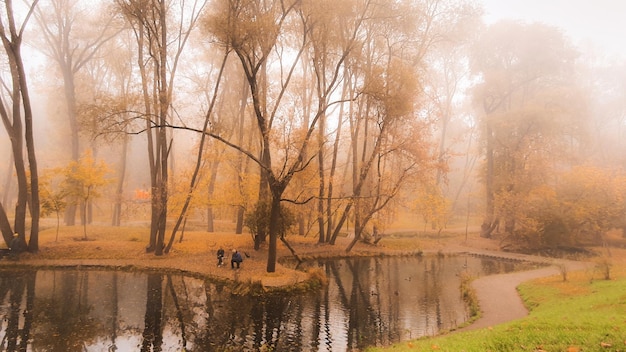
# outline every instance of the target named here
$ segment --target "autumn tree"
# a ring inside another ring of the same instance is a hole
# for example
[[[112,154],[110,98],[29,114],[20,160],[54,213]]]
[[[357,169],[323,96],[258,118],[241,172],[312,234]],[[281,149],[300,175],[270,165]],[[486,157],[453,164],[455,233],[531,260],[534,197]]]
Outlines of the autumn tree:
[[[347,202],[343,207],[329,242],[334,242],[349,215],[353,214],[355,237],[346,250],[351,250],[372,220],[380,227],[387,213],[392,213],[390,207],[401,190],[407,190],[407,185],[426,182],[439,166],[434,163],[430,132],[435,118],[420,108],[424,83],[421,78],[428,63],[426,58],[437,46],[446,41],[467,21],[476,15],[475,9],[462,2],[450,2],[434,0],[415,3],[410,1],[371,5],[360,35],[363,41],[359,55],[350,56],[349,79],[352,85],[349,89],[361,93],[348,107],[348,120],[350,131],[350,164],[351,192]]]
[[[75,205],[82,207],[81,216],[86,217],[87,213],[86,208],[90,201],[101,197],[101,192],[103,187],[110,183],[108,166],[101,160],[94,160],[91,151],[89,150],[77,161],[72,161],[65,167],[58,171],[62,175],[63,179],[60,185],[61,193],[67,196],[69,201],[78,202]],[[84,217],[81,222],[83,225],[84,235],[84,239],[87,240],[87,221]]]
[[[319,243],[329,242],[332,226],[332,204],[334,177],[338,152],[338,142],[341,135],[341,127],[344,121],[342,115],[338,116],[333,147],[329,148],[329,106],[337,99],[332,96],[341,90],[341,101],[350,100],[357,93],[351,90],[341,88],[348,88],[342,81],[349,82],[345,67],[347,58],[361,43],[358,37],[362,32],[363,19],[371,11],[368,2],[360,6],[355,1],[345,1],[340,3],[324,0],[322,1],[303,1],[302,14],[306,18],[307,28],[311,38],[306,57],[310,60],[303,63],[304,68],[310,67],[312,84],[303,83],[305,87],[302,92],[302,113],[304,126],[308,125],[310,117],[314,116],[319,121],[316,127],[317,157],[317,174],[319,181],[317,196],[317,218]],[[335,161],[329,166],[327,162],[328,154]],[[312,91],[309,97],[308,88]],[[327,10],[334,7],[333,11]]]
[[[141,101],[138,93],[134,90],[137,71],[132,63],[134,51],[132,44],[133,38],[129,32],[123,32],[107,41],[101,48],[102,53],[86,63],[80,76],[80,100],[76,108],[76,114],[78,119],[81,136],[88,137],[89,145],[94,152],[94,156],[98,155],[104,145],[107,149],[107,155],[110,159],[119,151],[119,157],[116,163],[116,185],[112,203],[111,225],[120,227],[122,216],[122,206],[126,199],[124,194],[128,171],[128,157],[132,136],[130,132],[141,126],[137,120],[131,119],[132,111],[136,110]]]
[[[519,197],[523,197],[523,201],[517,203],[519,207],[515,235],[504,239],[503,246],[518,249],[559,249],[578,246],[606,244],[605,234],[609,230],[623,226],[624,200],[626,179],[617,169],[603,168],[587,165],[574,167],[562,173],[557,182],[542,185]]]
[[[28,251],[38,251],[39,219],[40,215],[39,180],[33,133],[33,114],[31,106],[31,100],[25,67],[22,55],[22,47],[25,29],[39,1],[25,2],[23,8],[19,7],[15,8],[12,0],[3,1],[4,9],[0,18],[0,37],[3,47],[4,72],[2,82],[2,88],[0,100],[0,117],[11,142],[11,146],[15,173],[17,178],[18,194],[13,226],[11,226],[6,209],[0,203],[0,227],[3,238],[8,245],[14,232],[18,233],[24,244],[26,243],[26,220],[29,209],[31,218],[30,235],[28,246]]]
[[[585,163],[594,165],[598,167],[611,169],[617,166],[626,164],[625,126],[626,118],[626,63],[616,63],[600,60],[596,61],[589,59],[580,70],[586,73],[585,88],[591,99],[588,115],[593,116],[593,121],[587,125],[590,135],[587,143],[580,143],[579,160]],[[622,226],[623,235],[626,239],[626,220]],[[626,219],[626,211],[623,218]]]
[[[44,217],[54,212],[57,221],[56,232],[56,240],[58,238],[60,223],[60,213],[64,210],[67,205],[65,191],[59,187],[54,183],[54,179],[57,173],[58,172],[51,171],[45,172],[45,170],[40,180],[41,215]]]
[[[576,55],[561,33],[554,28],[539,24],[529,25],[502,21],[489,27],[477,44],[472,61],[472,68],[481,81],[474,90],[474,99],[480,110],[484,159],[483,180],[485,187],[486,206],[481,235],[489,238],[499,225],[503,225],[504,234],[515,236],[516,222],[522,216],[520,212],[524,207],[524,195],[533,192],[534,188],[547,182],[556,165],[555,158],[565,156],[573,140],[579,140],[580,119],[584,114],[584,100],[578,90],[573,72],[573,65]]]
[[[465,143],[471,147],[473,138],[472,119],[468,119],[468,108],[465,97],[467,94],[469,74],[468,59],[470,45],[479,27],[479,9],[469,4],[453,2],[442,3],[439,13],[450,20],[437,24],[441,27],[436,44],[425,56],[425,68],[422,75],[423,95],[420,104],[422,113],[430,118],[436,126],[432,138],[437,144],[437,162],[439,166],[434,177],[416,198],[427,202],[418,202],[423,209],[429,209],[425,213],[433,228],[445,226],[449,217],[454,215],[454,210],[459,202],[459,198],[468,183],[475,154],[466,147]],[[467,158],[459,180],[452,171],[458,159]]]
[[[214,36],[224,45],[231,48],[240,61],[251,95],[255,121],[260,134],[260,155],[247,151],[243,147],[230,142],[217,134],[212,137],[219,139],[243,152],[260,166],[262,176],[260,201],[267,201],[270,205],[269,246],[268,253],[267,272],[274,272],[277,258],[278,222],[280,215],[280,205],[283,193],[296,172],[302,169],[307,162],[301,158],[302,154],[312,135],[315,122],[308,126],[308,131],[298,145],[282,156],[283,160],[278,163],[279,167],[273,164],[272,141],[282,128],[289,128],[288,119],[280,109],[283,103],[283,99],[299,57],[304,49],[307,38],[306,34],[294,37],[295,43],[293,47],[294,59],[288,60],[281,56],[279,62],[284,68],[286,73],[276,84],[277,93],[270,101],[269,82],[267,78],[268,60],[281,41],[288,35],[287,23],[296,27],[298,20],[296,8],[300,1],[272,1],[264,3],[253,1],[237,1],[225,0],[216,4],[215,10],[208,19],[209,27]],[[293,159],[288,159],[291,153],[295,153]],[[289,138],[291,131],[284,135]]]
[[[176,233],[185,219],[191,203],[194,192],[199,183],[200,173],[202,166],[206,164],[204,156],[206,145],[210,142],[208,134],[202,133],[200,139],[194,167],[190,179],[190,183],[188,189],[184,194],[186,194],[182,207],[171,234],[170,239],[165,250],[168,252],[171,248],[175,238]],[[208,98],[209,105],[204,120],[202,130],[204,131],[208,130],[209,124],[213,121],[213,127],[217,127],[217,121],[214,116],[214,111],[218,97],[220,85],[229,54],[229,50],[227,47],[223,54],[223,57],[215,75],[215,82],[212,94]],[[220,162],[220,157],[214,157],[210,165],[211,174],[209,180],[208,191],[209,195],[212,195],[216,181],[218,166]],[[208,206],[208,222],[211,226],[209,230],[212,232],[213,216],[212,207]]]
[[[199,14],[207,1],[193,1],[189,3],[174,3],[158,0],[143,1],[139,0],[116,0],[116,3],[135,35],[137,54],[136,58],[140,76],[143,107],[140,115],[145,121],[145,131],[148,141],[148,159],[150,167],[151,199],[151,229],[147,251],[162,255],[165,248],[165,237],[167,213],[170,153],[173,141],[171,133],[168,129],[174,90],[175,77],[179,61],[192,30],[196,25]]]
[[[44,7],[39,7],[35,14],[41,30],[41,38],[46,42],[39,44],[41,50],[55,62],[63,81],[63,93],[65,104],[65,116],[67,116],[70,133],[70,150],[71,160],[77,161],[81,155],[80,138],[80,125],[77,111],[80,99],[80,90],[76,88],[80,85],[80,73],[85,67],[99,52],[102,46],[119,32],[119,27],[113,25],[115,18],[111,13],[99,8],[92,3],[75,0],[53,0],[46,3]],[[76,208],[70,205],[67,210],[65,221],[67,225],[74,225]]]

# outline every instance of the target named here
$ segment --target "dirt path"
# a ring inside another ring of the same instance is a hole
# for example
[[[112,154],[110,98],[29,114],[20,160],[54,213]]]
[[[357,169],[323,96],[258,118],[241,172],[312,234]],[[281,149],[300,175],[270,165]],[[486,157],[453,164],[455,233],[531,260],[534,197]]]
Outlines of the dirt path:
[[[587,269],[591,264],[582,262],[564,261],[559,261],[548,267],[527,271],[504,274],[493,275],[481,277],[472,282],[472,287],[476,293],[481,311],[481,317],[470,325],[455,331],[466,331],[479,329],[494,326],[503,323],[522,318],[528,315],[528,311],[524,305],[516,289],[521,283],[534,279],[556,275],[560,275],[561,271],[557,265],[565,265],[568,272]],[[499,254],[493,253],[495,257]],[[534,259],[529,255],[529,259]]]

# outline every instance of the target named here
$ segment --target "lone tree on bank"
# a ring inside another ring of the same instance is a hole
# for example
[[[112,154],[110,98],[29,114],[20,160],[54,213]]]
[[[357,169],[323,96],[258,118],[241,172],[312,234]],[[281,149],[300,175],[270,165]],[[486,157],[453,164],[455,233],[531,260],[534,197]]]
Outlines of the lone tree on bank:
[[[0,117],[11,141],[15,171],[18,185],[18,197],[15,212],[14,227],[11,226],[4,206],[0,203],[0,228],[3,238],[7,244],[11,241],[13,233],[18,233],[25,245],[27,209],[30,209],[31,221],[30,238],[28,244],[28,250],[33,252],[38,250],[38,237],[40,210],[38,173],[33,134],[33,115],[31,107],[30,95],[26,79],[26,74],[21,52],[24,30],[37,5],[38,0],[25,4],[25,17],[21,18],[14,9],[12,0],[3,1],[5,9],[1,11],[0,24],[0,36],[4,51],[4,59],[9,62],[11,82],[3,82],[1,94],[7,99],[0,99]],[[26,148],[27,162],[24,158],[24,145]],[[30,191],[28,176],[27,167],[30,174]]]
[[[310,17],[307,13],[307,1],[296,0],[286,1],[270,1],[262,4],[257,1],[246,0],[242,1],[222,0],[216,4],[214,13],[207,21],[209,29],[222,45],[232,49],[239,59],[250,90],[255,121],[260,133],[260,156],[256,155],[210,131],[202,131],[238,150],[245,154],[259,165],[261,170],[261,180],[259,202],[268,202],[270,210],[267,272],[274,272],[277,258],[277,242],[280,231],[281,202],[284,193],[296,173],[305,169],[314,158],[309,156],[308,149],[319,121],[333,102],[327,102],[316,113],[307,125],[297,128],[293,127],[294,116],[279,116],[289,110],[280,108],[288,102],[285,98],[294,72],[300,62],[300,58],[309,45]],[[357,18],[352,37],[348,39],[335,64],[334,74],[325,87],[325,95],[329,96],[336,90],[340,80],[340,69],[348,56],[354,50],[359,26],[369,7],[366,5],[354,14]],[[275,89],[271,89],[268,77],[269,65],[273,63],[268,60],[276,50],[282,74]],[[277,134],[284,134],[286,149],[276,155],[271,154],[274,149],[273,142]],[[294,55],[282,55],[282,50],[287,50]],[[273,164],[275,159],[280,161]]]

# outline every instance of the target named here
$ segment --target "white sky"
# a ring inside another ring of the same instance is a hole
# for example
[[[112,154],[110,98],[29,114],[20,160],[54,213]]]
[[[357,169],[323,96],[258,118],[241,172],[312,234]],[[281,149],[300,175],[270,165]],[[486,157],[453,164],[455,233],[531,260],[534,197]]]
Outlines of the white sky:
[[[613,58],[617,57],[626,58],[626,0],[477,0],[483,3],[485,10],[485,22],[489,24],[502,19],[514,19],[530,23],[535,22],[542,22],[562,29],[567,37],[578,47],[583,50],[592,48],[598,56],[604,53]]]

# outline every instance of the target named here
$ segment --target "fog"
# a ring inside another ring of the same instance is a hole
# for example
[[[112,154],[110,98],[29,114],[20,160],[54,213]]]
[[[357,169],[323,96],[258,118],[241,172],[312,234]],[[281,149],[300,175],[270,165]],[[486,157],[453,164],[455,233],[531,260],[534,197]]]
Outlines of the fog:
[[[44,202],[56,192],[75,196],[66,199],[65,224],[75,225],[81,190],[67,190],[68,167],[90,155],[106,164],[105,182],[93,185],[89,223],[124,225],[157,221],[150,214],[150,191],[153,206],[169,205],[164,213],[171,224],[182,214],[200,229],[240,231],[236,226],[265,193],[281,198],[298,218],[300,235],[313,233],[327,242],[340,231],[355,231],[358,236],[390,231],[402,221],[413,227],[429,224],[438,229],[460,225],[468,219],[488,236],[501,231],[525,238],[556,222],[569,229],[575,221],[560,213],[588,203],[576,213],[595,225],[578,230],[576,238],[560,238],[560,230],[542,237],[543,245],[595,240],[597,232],[622,227],[624,184],[624,121],[626,117],[626,65],[619,5],[616,1],[485,1],[407,0],[374,5],[357,1],[287,1],[289,6],[262,6],[253,0],[228,7],[229,0],[173,2],[166,8],[140,8],[134,0],[40,2],[30,18],[26,8],[4,9],[1,21],[8,29],[6,13],[14,11],[22,22],[26,18],[22,50],[30,103],[11,100],[15,95],[7,50],[3,50],[2,73],[3,136],[0,141],[0,192],[3,212],[12,223],[3,223],[2,234],[24,231],[18,220],[27,179],[13,161],[10,133],[19,133],[22,154],[26,156],[28,131],[15,128],[32,105],[33,141]],[[599,203],[609,208],[602,216],[589,210]],[[602,199],[593,194],[599,184],[607,188]],[[55,216],[48,208],[42,220]],[[21,169],[29,169],[27,158]]]
[[[485,11],[483,18],[486,23],[493,23],[500,20],[509,19],[531,22],[540,22],[557,27],[563,31],[581,50],[593,52],[597,55],[623,59],[626,53],[623,45],[618,44],[624,39],[625,30],[621,23],[622,19],[620,14],[624,6],[618,2],[610,0],[603,0],[591,2],[584,0],[553,0],[549,1],[531,0],[483,0]]]

